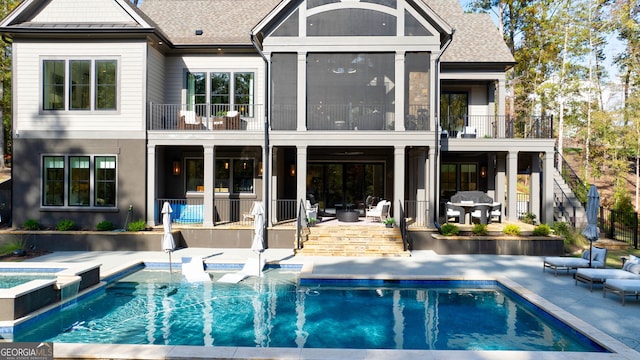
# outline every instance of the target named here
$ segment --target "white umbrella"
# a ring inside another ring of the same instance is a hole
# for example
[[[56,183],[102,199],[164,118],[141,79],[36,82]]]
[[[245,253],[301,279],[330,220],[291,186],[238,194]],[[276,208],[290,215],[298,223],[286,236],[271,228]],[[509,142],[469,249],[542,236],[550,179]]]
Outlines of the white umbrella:
[[[590,242],[590,246],[589,267],[591,267],[592,251],[592,245],[594,241],[598,240],[599,234],[599,230],[597,225],[598,221],[598,216],[600,205],[600,198],[599,194],[595,185],[591,185],[589,191],[587,195],[587,206],[586,213],[588,224],[582,233]]]
[[[171,223],[171,216],[172,210],[169,202],[164,202],[162,210],[163,218],[163,223],[164,233],[162,243],[162,250],[169,254],[170,272],[172,272],[172,267],[171,254],[175,249],[175,243],[171,231],[172,224]]]
[[[262,267],[261,254],[265,249],[264,242],[264,206],[262,202],[256,202],[251,215],[253,215],[254,219],[254,235],[252,243],[251,250],[258,253],[258,274],[261,274]]]

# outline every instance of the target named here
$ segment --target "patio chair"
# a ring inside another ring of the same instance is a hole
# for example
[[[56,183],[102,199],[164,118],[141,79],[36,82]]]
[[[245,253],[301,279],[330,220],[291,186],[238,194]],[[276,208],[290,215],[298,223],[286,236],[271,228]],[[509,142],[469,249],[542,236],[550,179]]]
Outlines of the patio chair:
[[[476,138],[477,134],[476,128],[471,126],[465,126],[461,135],[462,138]]]
[[[491,208],[490,217],[491,222],[496,221],[500,223],[502,223],[502,204],[498,202],[495,202],[491,204]]]
[[[629,295],[635,295],[637,302],[640,297],[640,280],[634,279],[608,279],[603,285],[603,297],[607,297],[606,296],[607,291],[617,294],[621,296],[622,305],[625,306],[625,297]]]
[[[574,270],[580,268],[589,268],[589,258],[591,255],[589,250],[585,250],[580,258],[559,256],[545,257],[543,261],[543,273],[548,268],[553,269],[556,277],[558,270],[567,270],[565,271]],[[606,248],[601,248],[593,247],[593,256],[591,260],[591,268],[604,268],[606,257],[608,252]]]
[[[454,205],[450,202],[445,203],[446,215],[446,222],[448,222],[452,220],[459,223],[463,223],[464,222],[463,217],[465,213],[464,209],[460,206]]]
[[[488,224],[490,221],[491,216],[490,214],[491,210],[491,206],[487,204],[478,204],[474,206],[473,206],[470,211],[472,220],[477,219],[478,220],[480,224]]]
[[[389,216],[390,209],[391,203],[387,200],[380,200],[375,208],[366,210],[365,219],[371,218],[375,221],[381,222]]]
[[[255,220],[255,215],[254,217],[253,212],[255,208],[256,202],[253,202],[248,212],[243,212],[242,215],[242,220],[244,221],[248,220],[253,221]]]
[[[305,200],[305,206],[306,218],[309,219],[317,219],[318,215],[318,205],[317,203],[312,205],[310,200]]]
[[[203,129],[202,119],[195,111],[191,110],[180,110],[179,115],[178,130],[199,130]]]
[[[592,291],[594,284],[603,284],[614,279],[631,279],[640,280],[640,264],[634,263],[625,264],[622,269],[603,269],[581,268],[577,269],[575,276],[575,282],[576,286],[580,282],[586,283],[590,285],[590,291]]]

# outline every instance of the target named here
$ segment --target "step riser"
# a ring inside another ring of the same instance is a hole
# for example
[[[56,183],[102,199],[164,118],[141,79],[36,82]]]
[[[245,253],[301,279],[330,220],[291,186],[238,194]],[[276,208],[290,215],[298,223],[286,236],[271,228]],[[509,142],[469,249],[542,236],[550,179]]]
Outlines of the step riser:
[[[395,228],[384,228],[380,227],[370,228],[356,227],[358,228],[340,227],[312,227],[309,231],[303,244],[303,249],[296,251],[296,254],[312,256],[367,256],[390,257],[400,257],[409,256],[409,252],[404,250],[404,246],[399,229]]]

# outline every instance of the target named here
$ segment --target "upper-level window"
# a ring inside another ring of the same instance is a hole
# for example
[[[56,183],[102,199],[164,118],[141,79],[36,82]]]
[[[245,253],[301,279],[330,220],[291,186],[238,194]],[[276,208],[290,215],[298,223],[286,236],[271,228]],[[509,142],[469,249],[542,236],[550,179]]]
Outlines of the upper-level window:
[[[239,111],[242,115],[253,115],[254,93],[255,89],[253,72],[189,72],[187,75],[187,104],[190,110],[193,109],[201,116],[222,115],[231,110]]]
[[[116,207],[116,156],[100,156],[78,155],[69,156],[57,155],[57,156],[43,156],[42,183],[42,206],[105,207]]]
[[[117,60],[103,60],[75,59],[73,60],[43,60],[43,94],[42,102],[43,110],[117,110]]]

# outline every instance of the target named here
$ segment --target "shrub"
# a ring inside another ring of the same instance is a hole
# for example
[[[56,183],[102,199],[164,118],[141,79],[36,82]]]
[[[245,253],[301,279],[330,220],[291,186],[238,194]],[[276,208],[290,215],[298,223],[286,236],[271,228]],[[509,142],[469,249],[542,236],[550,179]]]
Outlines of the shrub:
[[[503,229],[503,233],[506,235],[520,235],[520,233],[521,231],[519,226],[514,224],[507,224]]]
[[[584,246],[586,242],[583,236],[582,236],[567,223],[565,222],[554,222],[553,226],[553,230],[555,234],[564,237],[564,247],[566,252],[574,252],[576,247],[580,248]]]
[[[533,235],[538,236],[548,236],[551,232],[551,228],[546,224],[540,224],[533,229]]]
[[[142,231],[146,229],[146,222],[143,220],[136,220],[138,221],[133,221],[129,223],[127,227],[127,231]]]
[[[2,244],[1,246],[0,244],[0,255],[5,255],[10,254],[17,250],[25,250],[26,248],[26,239],[22,238],[15,238],[10,241]]]
[[[474,235],[481,236],[486,235],[488,234],[487,225],[485,224],[475,224],[471,230]]]
[[[40,225],[37,220],[32,219],[28,219],[22,224],[22,228],[26,230],[38,230],[40,229]]]
[[[99,231],[110,231],[115,229],[115,227],[112,222],[105,220],[97,224],[96,229]]]
[[[460,230],[458,226],[454,224],[448,223],[447,223],[443,225],[442,226],[440,231],[442,235],[447,236],[457,235],[458,234]]]
[[[72,220],[67,219],[63,219],[57,223],[56,227],[58,231],[65,231],[72,230],[75,226],[75,222]]]
[[[532,213],[528,212],[524,214],[521,220],[523,223],[530,224],[535,224],[536,222],[536,215]]]

